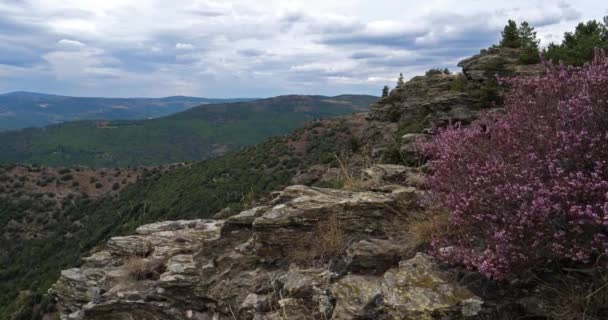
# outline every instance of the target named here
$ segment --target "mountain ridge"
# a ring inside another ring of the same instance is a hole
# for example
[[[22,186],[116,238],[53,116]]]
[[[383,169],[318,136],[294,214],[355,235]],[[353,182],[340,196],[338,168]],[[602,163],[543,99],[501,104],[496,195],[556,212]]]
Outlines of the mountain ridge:
[[[362,95],[320,96],[289,95],[251,101],[216,104],[206,104],[160,118],[145,120],[85,120],[62,123],[41,128],[31,128],[0,133],[0,163],[24,163],[60,166],[78,165],[104,167],[169,164],[169,163],[200,160],[222,154],[229,150],[233,150],[260,142],[269,137],[283,134],[302,125],[307,121],[365,111],[370,104],[376,101],[378,97]]]
[[[223,99],[181,96],[173,96],[157,98],[143,98],[138,97],[124,98],[96,97],[78,97],[23,91],[8,92],[0,95],[0,129],[7,130],[21,129],[31,127],[42,127],[48,125],[77,120],[130,120],[156,118],[183,111],[196,106],[213,103],[223,103],[251,101],[256,99],[245,98]]]

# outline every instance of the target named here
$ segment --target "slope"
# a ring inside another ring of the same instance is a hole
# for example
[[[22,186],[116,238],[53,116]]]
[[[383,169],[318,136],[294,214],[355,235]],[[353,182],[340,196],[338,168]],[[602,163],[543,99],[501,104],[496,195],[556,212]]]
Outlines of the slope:
[[[9,261],[0,266],[0,278],[3,290],[0,291],[0,319],[22,308],[19,319],[39,319],[41,314],[52,310],[52,304],[44,294],[49,286],[56,280],[61,269],[77,263],[80,257],[110,236],[132,232],[139,225],[157,220],[197,218],[209,217],[227,206],[234,212],[274,190],[278,190],[289,184],[296,175],[303,174],[311,165],[335,166],[336,154],[348,156],[358,152],[366,137],[383,137],[384,133],[393,131],[397,127],[391,124],[368,122],[364,113],[345,117],[316,121],[283,137],[272,138],[263,143],[216,158],[181,167],[165,172],[151,171],[136,183],[123,189],[119,194],[99,199],[78,198],[58,216],[58,224],[66,227],[52,229],[42,237],[21,242]]]

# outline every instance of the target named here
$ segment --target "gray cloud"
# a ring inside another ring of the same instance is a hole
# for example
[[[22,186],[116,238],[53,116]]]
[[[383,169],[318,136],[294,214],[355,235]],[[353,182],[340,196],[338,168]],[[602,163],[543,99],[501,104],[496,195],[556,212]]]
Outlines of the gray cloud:
[[[495,43],[507,19],[527,20],[536,26],[542,39],[557,39],[579,20],[594,18],[602,9],[595,0],[541,2],[537,1],[515,0],[511,3],[488,1],[483,9],[474,3],[447,0],[440,3],[418,3],[350,1],[346,4],[324,0],[267,0],[264,5],[246,0],[187,0],[176,6],[171,2],[156,0],[133,0],[98,2],[75,2],[68,6],[61,1],[43,0],[14,0],[0,2],[0,91],[29,90],[78,95],[115,96],[154,96],[180,94],[207,96],[266,96],[291,93],[334,94],[347,92],[376,93],[382,85],[392,83],[400,71],[411,77],[431,67],[454,67],[457,61]]]

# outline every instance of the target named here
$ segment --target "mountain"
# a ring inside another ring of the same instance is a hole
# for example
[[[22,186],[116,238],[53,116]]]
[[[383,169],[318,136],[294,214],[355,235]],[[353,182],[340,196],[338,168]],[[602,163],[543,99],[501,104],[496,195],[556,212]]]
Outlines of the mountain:
[[[244,101],[249,101],[254,99],[215,99],[180,96],[176,96],[161,98],[108,98],[86,97],[74,97],[19,91],[0,95],[0,131],[11,129],[19,129],[29,127],[39,127],[68,121],[97,119],[112,120],[122,119],[126,120],[156,118],[182,111],[198,105],[213,103],[224,103]]]
[[[203,105],[170,116],[147,120],[85,121],[68,122],[41,128],[31,128],[0,133],[0,163],[34,163],[52,166],[62,166],[79,165],[102,167],[154,165],[204,159],[259,142],[269,137],[283,134],[302,125],[306,121],[364,111],[378,97],[357,95],[346,95],[333,97],[317,96],[302,96],[290,95],[252,101]]]

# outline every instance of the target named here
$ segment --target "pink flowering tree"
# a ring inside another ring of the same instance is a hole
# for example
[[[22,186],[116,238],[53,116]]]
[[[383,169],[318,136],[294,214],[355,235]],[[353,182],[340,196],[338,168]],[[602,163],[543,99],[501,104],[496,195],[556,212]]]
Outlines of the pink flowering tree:
[[[500,79],[511,88],[505,96],[504,114],[485,116],[467,128],[452,127],[440,131],[432,141],[422,143],[422,149],[430,158],[431,175],[428,180],[434,199],[450,211],[451,236],[435,239],[433,245],[439,255],[450,262],[463,264],[492,278],[499,279],[554,262],[587,263],[608,250],[608,58],[599,51],[592,63],[580,68],[566,68],[546,63],[546,74],[540,77]]]

